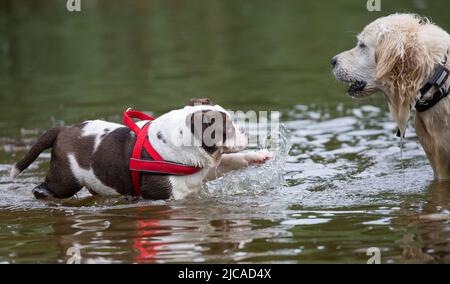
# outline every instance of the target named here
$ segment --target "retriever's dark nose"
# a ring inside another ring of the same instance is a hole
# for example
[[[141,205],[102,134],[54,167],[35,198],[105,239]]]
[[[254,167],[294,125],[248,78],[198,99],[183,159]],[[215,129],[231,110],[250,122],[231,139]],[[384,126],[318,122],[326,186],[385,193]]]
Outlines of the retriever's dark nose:
[[[337,64],[337,60],[336,56],[332,58],[330,62],[330,63],[333,67],[334,68]]]

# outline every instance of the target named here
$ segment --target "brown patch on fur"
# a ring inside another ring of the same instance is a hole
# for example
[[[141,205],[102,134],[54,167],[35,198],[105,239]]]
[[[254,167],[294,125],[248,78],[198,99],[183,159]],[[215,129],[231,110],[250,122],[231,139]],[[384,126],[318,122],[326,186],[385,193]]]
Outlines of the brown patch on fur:
[[[36,142],[22,160],[19,161],[15,166],[20,172],[28,168],[31,163],[39,156],[41,152],[52,147],[58,135],[63,128],[58,126],[57,128],[53,128],[45,132]]]
[[[165,175],[149,174],[142,174],[141,181],[141,193],[142,197],[146,199],[157,200],[162,200],[169,199],[172,194],[172,186],[169,180],[169,177]]]
[[[134,135],[130,135],[130,129],[123,127],[113,131],[103,139],[92,158],[92,167],[97,178],[106,185],[117,190],[121,195],[133,195],[134,191],[131,179],[131,172],[129,169],[129,160],[131,156],[136,139]],[[141,173],[141,182],[140,187],[142,198],[157,200],[170,198],[172,188],[168,176],[145,173]],[[150,159],[149,155],[144,150],[141,158]]]
[[[232,126],[232,122],[225,113],[220,111],[206,110],[202,110],[194,113],[187,118],[190,119],[190,125],[191,133],[198,139],[202,141],[202,147],[207,153],[212,154],[218,150],[223,144],[228,137],[232,137],[234,130]],[[215,123],[220,120],[223,123]],[[205,138],[208,138],[208,141],[205,141]]]
[[[90,138],[77,140],[72,137],[81,137],[81,129],[85,124],[75,125],[76,126],[53,128],[46,132],[36,143],[22,161],[19,162],[17,166],[26,168],[34,159],[30,159],[37,156],[43,151],[48,148],[52,147],[50,167],[44,183],[36,187],[43,189],[50,195],[59,198],[65,198],[70,197],[77,193],[82,187],[77,180],[71,171],[67,155],[71,153],[80,153],[92,151],[94,141]],[[89,156],[89,152],[84,155],[76,155],[77,160],[81,166],[89,167],[89,161],[84,157]]]
[[[91,159],[91,167],[96,177],[105,185],[114,189],[119,193],[123,195],[131,195],[133,192],[130,173],[128,166],[135,140],[135,137],[131,137],[129,128],[123,127],[111,132],[101,141]]]
[[[81,137],[81,130],[85,124],[80,124],[74,126],[64,127],[60,132],[53,146],[49,170],[45,180],[45,187],[54,197],[61,198],[67,198],[72,196],[82,189],[82,186],[73,174],[68,159],[68,154],[74,154],[75,158],[80,166],[84,168],[89,168],[89,159],[93,150],[94,144],[94,139],[91,137]],[[74,139],[74,137],[78,137],[78,139]]]
[[[208,98],[192,98],[189,103],[188,105],[190,106],[203,105],[212,105],[212,101]]]
[[[54,147],[57,152],[56,155],[61,156],[73,154],[77,162],[82,168],[87,169],[91,168],[91,157],[93,153],[95,144],[95,136],[82,136],[82,130],[86,124],[81,124],[65,128],[65,130],[61,132]]]

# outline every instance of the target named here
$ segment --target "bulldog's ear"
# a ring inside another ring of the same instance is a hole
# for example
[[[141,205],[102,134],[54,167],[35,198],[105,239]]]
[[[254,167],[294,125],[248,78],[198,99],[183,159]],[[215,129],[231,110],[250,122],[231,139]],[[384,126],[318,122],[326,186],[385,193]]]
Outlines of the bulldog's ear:
[[[190,126],[191,132],[194,136],[201,141],[201,144],[205,151],[209,153],[213,153],[221,147],[226,139],[228,135],[232,135],[232,123],[229,117],[225,113],[221,111],[211,110],[200,110],[189,115],[186,119],[187,124]]]
[[[208,98],[192,98],[189,103],[188,105],[190,106],[203,105],[212,105],[212,101]]]

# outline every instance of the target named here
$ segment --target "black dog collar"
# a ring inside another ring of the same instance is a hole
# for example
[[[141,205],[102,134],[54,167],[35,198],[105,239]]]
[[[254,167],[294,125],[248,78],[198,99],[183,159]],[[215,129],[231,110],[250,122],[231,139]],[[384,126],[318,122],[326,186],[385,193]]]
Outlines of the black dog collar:
[[[433,75],[425,84],[420,90],[421,96],[416,102],[415,107],[417,112],[423,112],[428,110],[438,103],[442,99],[446,97],[449,93],[450,89],[445,89],[444,85],[450,74],[450,71],[445,65],[447,61],[447,57],[446,55],[444,62],[436,67],[435,71]],[[430,90],[433,87],[435,87],[436,91],[430,99],[424,101],[423,98]]]
[[[450,70],[444,65],[447,63],[447,55],[445,55],[444,61],[436,67],[434,74],[432,76],[425,84],[420,90],[421,95],[420,98],[416,101],[415,108],[417,112],[425,112],[431,108],[444,98],[450,93],[450,88],[445,90],[444,85],[450,74]],[[423,98],[430,90],[432,87],[436,87],[436,91],[430,99],[424,101]],[[397,137],[401,137],[401,133],[399,127],[397,130]]]

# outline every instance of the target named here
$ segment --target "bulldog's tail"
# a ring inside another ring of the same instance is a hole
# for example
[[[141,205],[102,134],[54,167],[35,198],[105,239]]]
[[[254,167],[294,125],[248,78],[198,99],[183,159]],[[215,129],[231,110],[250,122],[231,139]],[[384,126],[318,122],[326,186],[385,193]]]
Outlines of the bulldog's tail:
[[[37,141],[31,148],[24,158],[15,164],[10,173],[10,177],[13,179],[29,166],[40,154],[42,152],[47,149],[52,147],[58,135],[62,128],[60,127],[55,127],[45,132]]]

